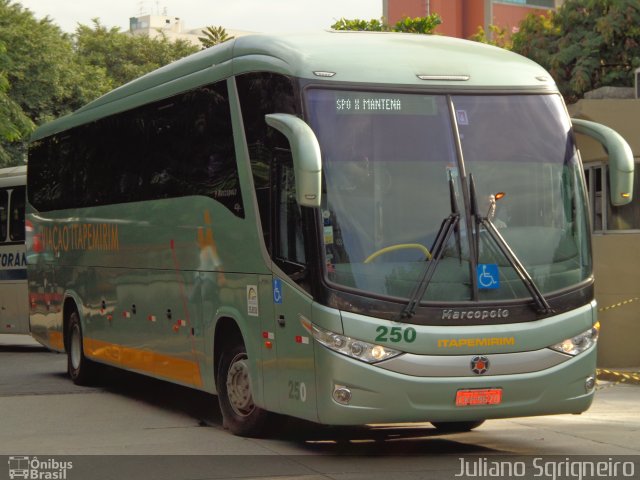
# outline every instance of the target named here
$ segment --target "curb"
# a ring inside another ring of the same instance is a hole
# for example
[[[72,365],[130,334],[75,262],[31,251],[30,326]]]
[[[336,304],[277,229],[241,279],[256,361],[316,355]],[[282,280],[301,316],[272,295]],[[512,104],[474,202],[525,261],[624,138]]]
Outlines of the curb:
[[[617,383],[627,383],[636,385],[640,385],[640,372],[627,372],[617,371],[606,369],[597,369],[597,379],[600,380],[609,381]]]

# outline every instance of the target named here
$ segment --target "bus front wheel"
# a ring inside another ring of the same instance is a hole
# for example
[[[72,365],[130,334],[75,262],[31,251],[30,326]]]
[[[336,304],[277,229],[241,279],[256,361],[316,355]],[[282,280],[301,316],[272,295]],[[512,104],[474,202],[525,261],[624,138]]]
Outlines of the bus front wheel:
[[[68,338],[67,347],[67,361],[68,373],[73,382],[77,385],[87,385],[90,381],[93,375],[94,365],[91,361],[84,356],[83,343],[83,334],[80,319],[77,311],[73,311],[69,318]]]
[[[223,418],[223,426],[236,435],[245,436],[258,436],[264,433],[270,417],[269,413],[254,404],[250,380],[248,358],[244,344],[237,343],[226,348],[222,353],[220,360],[217,378],[217,388],[220,407]]]

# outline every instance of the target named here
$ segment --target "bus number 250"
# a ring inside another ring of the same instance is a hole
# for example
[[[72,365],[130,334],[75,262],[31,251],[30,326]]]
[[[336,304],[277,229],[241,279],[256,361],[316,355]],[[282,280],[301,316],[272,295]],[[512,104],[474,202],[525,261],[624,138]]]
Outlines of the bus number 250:
[[[417,333],[415,329],[411,327],[404,329],[401,327],[392,327],[380,326],[375,329],[378,334],[376,338],[376,342],[391,342],[396,343],[403,340],[408,343],[414,342],[417,336]]]
[[[298,400],[304,402],[306,401],[307,393],[306,387],[305,383],[295,380],[289,380],[288,384],[289,388],[289,399]]]

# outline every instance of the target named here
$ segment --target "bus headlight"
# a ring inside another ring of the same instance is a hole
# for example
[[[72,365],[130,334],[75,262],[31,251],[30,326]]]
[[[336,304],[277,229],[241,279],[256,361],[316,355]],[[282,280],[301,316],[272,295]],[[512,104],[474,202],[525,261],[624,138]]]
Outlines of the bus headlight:
[[[598,321],[592,328],[582,333],[551,346],[550,348],[559,352],[574,356],[583,352],[596,344],[599,333],[600,325]]]
[[[355,359],[363,361],[371,364],[394,357],[403,353],[403,352],[381,345],[373,344],[335,333],[321,328],[316,325],[313,324],[305,326],[319,343],[332,350]]]

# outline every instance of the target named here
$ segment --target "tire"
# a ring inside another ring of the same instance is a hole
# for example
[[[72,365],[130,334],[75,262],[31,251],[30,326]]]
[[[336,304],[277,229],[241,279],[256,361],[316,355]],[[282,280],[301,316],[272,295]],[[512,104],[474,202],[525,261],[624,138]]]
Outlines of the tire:
[[[239,341],[226,347],[225,346],[221,355],[216,382],[217,386],[219,404],[223,418],[223,427],[227,429],[236,435],[250,437],[262,436],[269,426],[272,415],[254,404],[249,376],[248,358],[244,344]]]
[[[458,433],[467,432],[472,430],[478,427],[484,423],[484,420],[479,420],[475,421],[449,422],[431,422],[434,427],[440,432],[445,433]]]
[[[95,369],[95,364],[84,356],[83,345],[83,334],[80,319],[77,311],[73,311],[69,318],[69,324],[67,346],[67,367],[68,373],[72,381],[77,385],[88,385],[94,377]]]

